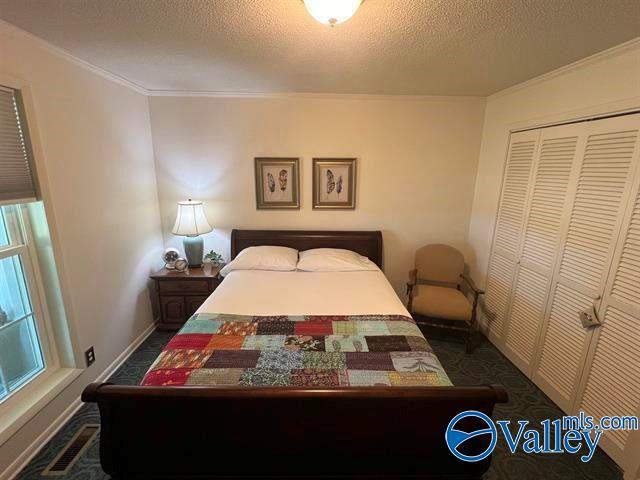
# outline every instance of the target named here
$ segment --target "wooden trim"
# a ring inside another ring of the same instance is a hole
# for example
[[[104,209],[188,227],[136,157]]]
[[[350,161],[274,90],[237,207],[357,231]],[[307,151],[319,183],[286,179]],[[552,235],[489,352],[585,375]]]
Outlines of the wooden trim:
[[[298,230],[238,230],[234,229],[231,233],[231,260],[235,258],[240,251],[247,247],[269,245],[290,247],[301,251],[316,248],[339,248],[351,250],[367,257],[379,267],[383,269],[383,257],[382,252],[383,240],[381,231],[320,231]]]
[[[106,382],[89,384],[82,393],[82,401],[87,402],[97,402],[104,399],[129,398],[204,398],[208,399],[223,398],[259,398],[263,399],[288,398],[392,398],[399,396],[416,399],[421,398],[449,398],[454,391],[460,397],[477,398],[483,398],[499,403],[507,402],[508,396],[506,390],[500,385],[488,385],[461,387],[445,386],[405,387],[366,386],[360,387],[351,386],[347,387],[256,387],[226,386],[222,385],[205,387],[197,386],[164,387],[148,386],[117,385]]]

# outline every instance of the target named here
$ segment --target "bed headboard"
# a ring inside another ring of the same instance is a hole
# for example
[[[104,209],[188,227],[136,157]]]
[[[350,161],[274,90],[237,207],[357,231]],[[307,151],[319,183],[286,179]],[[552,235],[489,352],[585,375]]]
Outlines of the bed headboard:
[[[339,248],[351,250],[367,257],[382,269],[382,235],[380,231],[318,231],[296,230],[240,230],[234,229],[231,233],[231,260],[235,258],[237,254],[245,248],[252,246],[270,245],[291,247],[301,251],[316,248]]]

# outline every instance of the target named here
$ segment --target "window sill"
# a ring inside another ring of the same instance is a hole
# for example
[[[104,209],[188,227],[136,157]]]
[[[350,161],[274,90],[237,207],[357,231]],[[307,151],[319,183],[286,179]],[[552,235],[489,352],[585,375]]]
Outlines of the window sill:
[[[50,371],[46,370],[33,380],[11,396],[0,405],[0,446],[4,443],[78,377],[84,370],[71,368],[58,368]]]

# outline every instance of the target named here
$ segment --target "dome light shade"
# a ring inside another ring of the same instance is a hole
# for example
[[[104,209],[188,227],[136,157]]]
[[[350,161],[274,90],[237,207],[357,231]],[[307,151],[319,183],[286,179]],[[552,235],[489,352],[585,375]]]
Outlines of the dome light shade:
[[[363,0],[303,0],[304,4],[308,11],[315,19],[321,23],[332,26],[346,21],[354,15],[361,4]]]

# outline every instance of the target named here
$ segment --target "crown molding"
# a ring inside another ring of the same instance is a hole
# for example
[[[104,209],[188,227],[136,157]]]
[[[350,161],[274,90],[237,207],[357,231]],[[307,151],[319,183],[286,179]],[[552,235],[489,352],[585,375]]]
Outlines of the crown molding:
[[[52,53],[82,68],[113,82],[126,87],[136,92],[144,95],[148,95],[147,89],[117,74],[111,72],[79,58],[64,49],[54,45],[47,41],[10,23],[0,19],[0,30],[6,31],[10,34],[22,37],[37,44]]]
[[[316,99],[349,100],[407,101],[416,102],[422,101],[429,102],[436,102],[441,101],[476,102],[485,103],[486,97],[481,96],[470,96],[422,95],[380,94],[350,94],[328,93],[282,92],[253,92],[231,91],[209,91],[187,90],[153,90],[148,90],[148,95],[152,97],[194,97],[227,98],[270,99]]]
[[[552,79],[587,66],[601,62],[609,58],[617,56],[636,49],[640,50],[640,36],[628,41],[574,62],[533,78],[499,91],[488,96],[486,100],[491,100],[512,94],[518,91],[526,88]]]

